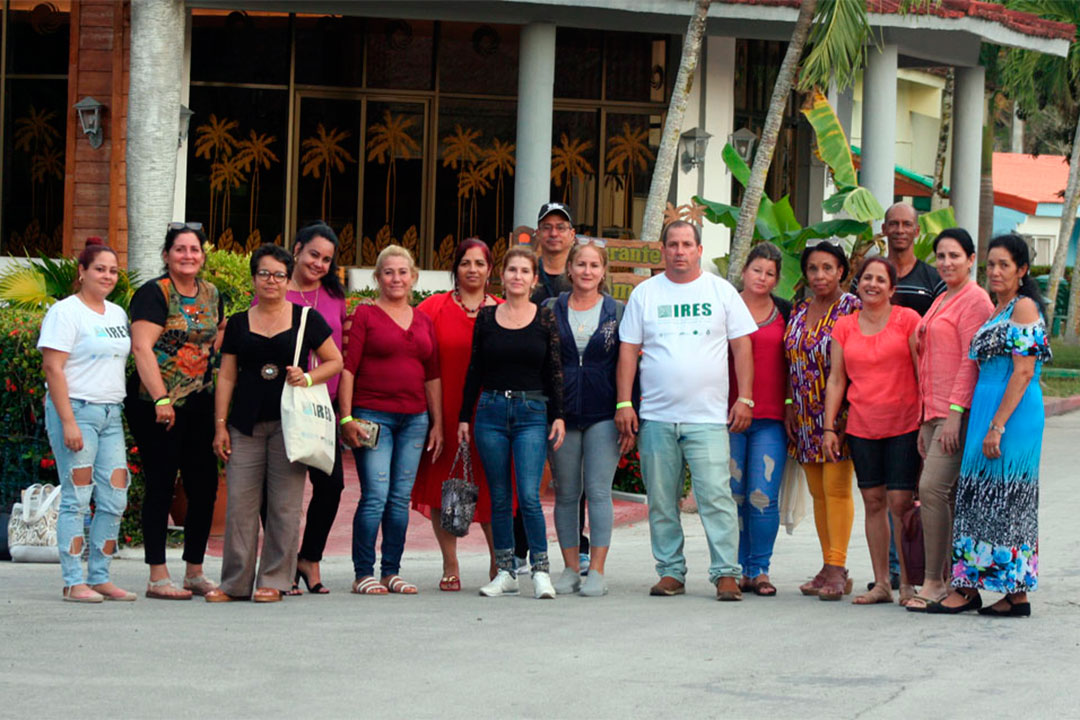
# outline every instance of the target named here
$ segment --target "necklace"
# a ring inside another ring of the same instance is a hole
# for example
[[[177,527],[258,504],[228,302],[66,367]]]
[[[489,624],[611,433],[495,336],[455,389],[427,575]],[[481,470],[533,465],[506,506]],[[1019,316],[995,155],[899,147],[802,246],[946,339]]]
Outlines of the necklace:
[[[483,306],[486,300],[486,296],[482,296],[479,304],[474,309],[466,305],[460,292],[460,290],[455,289],[453,292],[453,297],[455,300],[467,314],[473,314],[478,313]]]
[[[297,290],[300,295],[302,302],[306,305],[310,307],[316,307],[318,303],[319,295],[321,288],[321,284],[316,286],[314,302],[309,302],[306,297],[305,292],[297,286]]]

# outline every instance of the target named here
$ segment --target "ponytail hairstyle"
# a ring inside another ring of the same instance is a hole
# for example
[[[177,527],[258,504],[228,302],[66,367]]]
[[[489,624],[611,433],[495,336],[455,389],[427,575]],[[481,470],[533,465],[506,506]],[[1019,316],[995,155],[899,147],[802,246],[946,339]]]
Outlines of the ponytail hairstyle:
[[[1046,301],[1031,275],[1030,254],[1028,246],[1024,239],[1014,232],[993,237],[989,242],[987,252],[996,248],[1002,248],[1007,251],[1018,268],[1023,268],[1024,274],[1020,282],[1018,294],[1032,299],[1036,304],[1041,315],[1045,320],[1046,314]]]
[[[293,242],[292,251],[294,256],[298,255],[304,246],[314,239],[322,237],[333,245],[334,250],[327,273],[321,279],[321,285],[333,297],[340,299],[345,298],[345,290],[339,276],[339,269],[336,258],[339,246],[339,239],[331,227],[321,220],[306,225],[298,231]]]

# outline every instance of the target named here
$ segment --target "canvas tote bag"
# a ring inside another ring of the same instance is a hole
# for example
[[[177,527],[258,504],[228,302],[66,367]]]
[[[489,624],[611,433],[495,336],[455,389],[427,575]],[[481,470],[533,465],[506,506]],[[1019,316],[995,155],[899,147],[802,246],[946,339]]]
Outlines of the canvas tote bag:
[[[326,384],[322,383],[307,387],[297,387],[285,383],[281,399],[281,420],[287,457],[290,462],[298,462],[318,469],[327,474],[332,473],[335,457],[336,430],[335,425],[336,420]],[[301,316],[292,365],[298,367],[309,308],[304,306]]]
[[[55,563],[59,562],[56,532],[61,489],[50,484],[34,484],[22,491],[20,502],[14,504],[8,526],[8,542],[12,560],[16,562],[42,562]]]

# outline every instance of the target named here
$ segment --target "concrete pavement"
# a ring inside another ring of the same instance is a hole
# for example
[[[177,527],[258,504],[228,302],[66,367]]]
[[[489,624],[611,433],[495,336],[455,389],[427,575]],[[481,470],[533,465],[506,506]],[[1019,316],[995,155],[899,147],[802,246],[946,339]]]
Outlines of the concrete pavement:
[[[352,571],[347,557],[331,557],[323,567],[333,594],[267,605],[148,601],[87,607],[61,602],[58,568],[0,563],[0,717],[370,717],[634,717],[664,713],[680,717],[923,717],[1010,714],[1026,717],[1080,717],[1074,693],[1080,674],[1080,537],[1077,525],[1080,412],[1049,419],[1042,454],[1040,591],[1033,595],[1034,617],[1021,620],[916,615],[891,606],[855,607],[848,602],[826,603],[799,595],[796,586],[821,565],[811,519],[777,541],[772,577],[781,591],[773,600],[749,596],[741,603],[717,603],[705,576],[707,554],[698,517],[685,514],[690,580],[686,597],[651,598],[645,593],[655,579],[644,522],[616,529],[608,570],[610,594],[604,598],[561,597],[554,601],[479,598],[474,590],[486,579],[487,553],[469,550],[462,557],[465,590],[457,595],[437,592],[440,564],[437,551],[406,552],[405,574],[422,588],[419,597],[357,597],[346,592]],[[859,508],[849,562],[857,584],[865,583],[870,573]],[[145,569],[136,559],[115,562],[114,578],[129,588],[141,589]],[[208,575],[218,576],[217,559],[208,562]]]

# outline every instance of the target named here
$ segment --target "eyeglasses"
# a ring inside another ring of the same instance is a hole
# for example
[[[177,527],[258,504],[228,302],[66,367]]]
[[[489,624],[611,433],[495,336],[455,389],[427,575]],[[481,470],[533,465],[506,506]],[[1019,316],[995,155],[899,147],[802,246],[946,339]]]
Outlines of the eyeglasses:
[[[182,230],[186,229],[192,231],[201,232],[203,228],[203,224],[198,222],[171,222],[167,225],[169,230]]]
[[[602,248],[606,246],[606,239],[586,236],[577,236],[576,240],[578,245],[591,245]]]
[[[569,223],[562,223],[554,224],[547,223],[539,225],[538,230],[542,232],[564,232],[568,230],[572,227]]]
[[[285,282],[288,278],[288,273],[281,271],[272,272],[263,268],[255,272],[255,276],[264,281],[273,280],[276,282]]]

